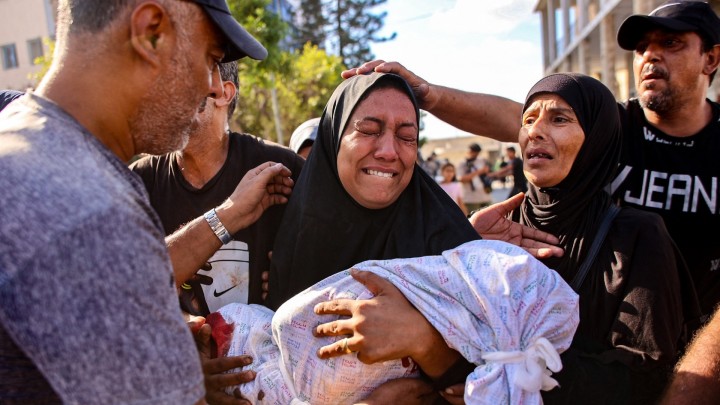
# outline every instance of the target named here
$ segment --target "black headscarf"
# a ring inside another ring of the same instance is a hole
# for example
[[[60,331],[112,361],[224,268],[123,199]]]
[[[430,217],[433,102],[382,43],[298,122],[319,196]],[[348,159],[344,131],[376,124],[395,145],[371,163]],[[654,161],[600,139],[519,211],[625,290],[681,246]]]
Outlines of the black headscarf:
[[[396,81],[412,102],[419,120],[418,106],[410,88],[401,77],[391,74],[372,73],[345,80],[335,91],[326,106],[319,125],[316,141],[291,196],[274,246],[271,267],[268,306],[275,309],[290,297],[328,276],[365,260],[415,257],[439,254],[443,251],[479,237],[454,201],[416,164],[409,184],[394,203],[384,209],[368,209],[357,203],[344,189],[338,175],[337,160],[342,134],[354,110],[364,95],[386,81]]]
[[[562,387],[543,393],[543,403],[655,403],[676,360],[699,312],[696,295],[686,265],[658,214],[623,206],[615,218],[579,291],[580,301],[580,321],[571,347],[562,354],[563,370],[553,375]],[[568,282],[575,276],[595,238],[602,219],[612,203],[605,187],[613,180],[621,147],[621,124],[618,106],[611,92],[600,82],[590,77],[578,74],[554,74],[539,81],[529,92],[523,111],[542,93],[556,94],[571,106],[585,135],[585,139],[567,176],[555,187],[539,188],[529,183],[528,193],[519,210],[521,223],[557,235],[565,252],[564,257],[541,260],[556,271]]]
[[[579,74],[561,73],[547,76],[534,85],[527,95],[523,110],[523,114],[538,94],[549,93],[558,95],[572,107],[585,134],[585,139],[567,177],[554,187],[540,188],[529,182],[526,197],[520,208],[520,223],[554,234],[560,239],[560,246],[566,250],[563,257],[544,260],[545,264],[556,270],[567,280],[571,280],[587,253],[604,214],[611,203],[611,199],[605,188],[613,178],[620,154],[621,126],[616,100],[607,87],[594,78]]]

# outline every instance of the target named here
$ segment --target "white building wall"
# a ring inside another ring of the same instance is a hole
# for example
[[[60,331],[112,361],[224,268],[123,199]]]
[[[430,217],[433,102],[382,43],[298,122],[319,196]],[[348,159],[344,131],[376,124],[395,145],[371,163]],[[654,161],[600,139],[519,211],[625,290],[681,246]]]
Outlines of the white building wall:
[[[0,47],[11,44],[15,44],[18,67],[5,69],[2,62],[2,54],[0,54],[0,89],[9,89],[24,90],[35,85],[29,77],[40,69],[40,66],[34,65],[30,59],[28,41],[39,38],[46,39],[54,36],[55,9],[52,0],[0,0]],[[43,53],[47,55],[48,47],[43,43]]]

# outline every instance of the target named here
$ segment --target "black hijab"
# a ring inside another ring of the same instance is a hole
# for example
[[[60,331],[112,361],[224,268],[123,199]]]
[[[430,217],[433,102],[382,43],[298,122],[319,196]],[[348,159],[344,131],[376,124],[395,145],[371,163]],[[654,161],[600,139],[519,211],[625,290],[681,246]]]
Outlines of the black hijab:
[[[418,106],[410,88],[401,77],[391,74],[372,73],[351,78],[341,83],[330,98],[321,118],[315,143],[291,196],[274,245],[269,284],[268,306],[275,310],[290,297],[330,275],[366,260],[416,257],[437,254],[471,240],[480,238],[454,201],[416,164],[409,184],[394,203],[383,209],[368,209],[357,203],[344,189],[338,175],[337,160],[342,134],[355,108],[368,92],[389,81],[395,81],[394,87],[404,91],[415,107],[417,121],[419,117]]]
[[[585,139],[567,177],[553,188],[538,188],[529,182],[526,197],[520,208],[520,223],[556,235],[565,251],[564,257],[544,260],[545,264],[556,270],[567,280],[571,280],[590,246],[604,214],[611,203],[611,197],[604,189],[612,179],[620,156],[621,124],[616,101],[609,89],[596,79],[581,74],[561,73],[547,76],[534,85],[527,95],[523,112],[530,106],[536,95],[551,93],[561,97],[572,107],[585,134]]]

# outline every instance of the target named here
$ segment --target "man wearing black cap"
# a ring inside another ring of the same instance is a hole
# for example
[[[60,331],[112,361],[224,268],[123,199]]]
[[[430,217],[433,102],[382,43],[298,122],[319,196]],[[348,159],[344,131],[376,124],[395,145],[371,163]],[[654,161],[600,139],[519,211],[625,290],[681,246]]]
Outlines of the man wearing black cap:
[[[625,121],[623,149],[617,177],[612,184],[613,195],[622,203],[655,212],[661,215],[690,268],[705,314],[711,314],[716,304],[720,303],[720,233],[714,231],[720,227],[720,206],[717,183],[720,178],[720,165],[712,164],[720,150],[720,106],[707,98],[707,90],[714,77],[720,62],[720,20],[706,2],[667,2],[647,15],[633,15],[625,20],[618,31],[618,43],[623,49],[634,51],[634,68],[638,98],[627,101],[621,109]]]
[[[612,185],[613,196],[621,203],[660,214],[688,264],[692,273],[705,314],[710,314],[716,304],[720,303],[720,233],[716,231],[720,226],[720,165],[713,164],[720,152],[720,105],[707,99],[707,91],[720,64],[720,19],[706,2],[694,1],[669,1],[647,15],[632,15],[624,21],[618,32],[618,42],[621,47],[634,52],[634,68],[637,97],[618,105],[624,124],[623,151],[617,176]],[[428,83],[396,62],[373,61],[342,73],[345,78],[372,70],[395,73],[402,76],[412,85],[423,108],[460,129],[506,142],[517,142],[522,105],[504,98],[480,93],[470,93]]]
[[[141,152],[159,154],[184,147],[202,102],[207,96],[223,94],[217,63],[243,57],[264,58],[267,51],[232,18],[224,0],[61,0],[58,7],[57,42],[52,67],[37,88],[14,101],[0,114],[0,300],[0,403],[112,403],[183,404],[201,402],[206,390],[195,344],[178,308],[175,280],[162,229],[138,177],[128,170],[124,161]],[[285,166],[266,163],[249,172],[229,199],[186,225],[168,245],[192,247],[172,255],[174,260],[196,270],[231,234],[255,221],[267,206],[285,202],[292,182]]]

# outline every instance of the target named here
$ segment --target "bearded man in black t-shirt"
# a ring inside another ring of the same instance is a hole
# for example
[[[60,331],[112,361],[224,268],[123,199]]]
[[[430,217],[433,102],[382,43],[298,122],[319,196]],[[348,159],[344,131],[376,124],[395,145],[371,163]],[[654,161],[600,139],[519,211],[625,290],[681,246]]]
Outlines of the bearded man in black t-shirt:
[[[230,196],[246,172],[267,161],[282,163],[291,170],[293,180],[297,181],[304,159],[288,148],[268,143],[252,135],[230,132],[228,122],[235,109],[238,79],[237,63],[219,64],[225,94],[215,98],[207,98],[199,114],[198,126],[194,129],[187,146],[182,150],[159,156],[147,156],[131,164],[130,169],[140,175],[149,194],[151,203],[161,219],[166,235],[170,235],[187,222],[202,215],[220,204]],[[286,205],[277,205],[266,210],[256,222],[232,235],[208,261],[208,266],[198,271],[194,279],[184,284],[179,293],[183,310],[193,315],[204,316],[231,302],[262,304],[262,272],[269,270],[269,256]]]
[[[618,32],[618,43],[624,49],[633,51],[637,96],[620,106],[625,134],[617,177],[612,184],[613,196],[621,203],[660,214],[688,264],[705,314],[710,314],[720,301],[720,220],[720,197],[718,193],[720,165],[714,163],[720,150],[720,105],[707,99],[707,90],[716,73],[720,57],[720,20],[706,2],[675,2],[661,6],[648,15],[634,15],[625,20]]]

